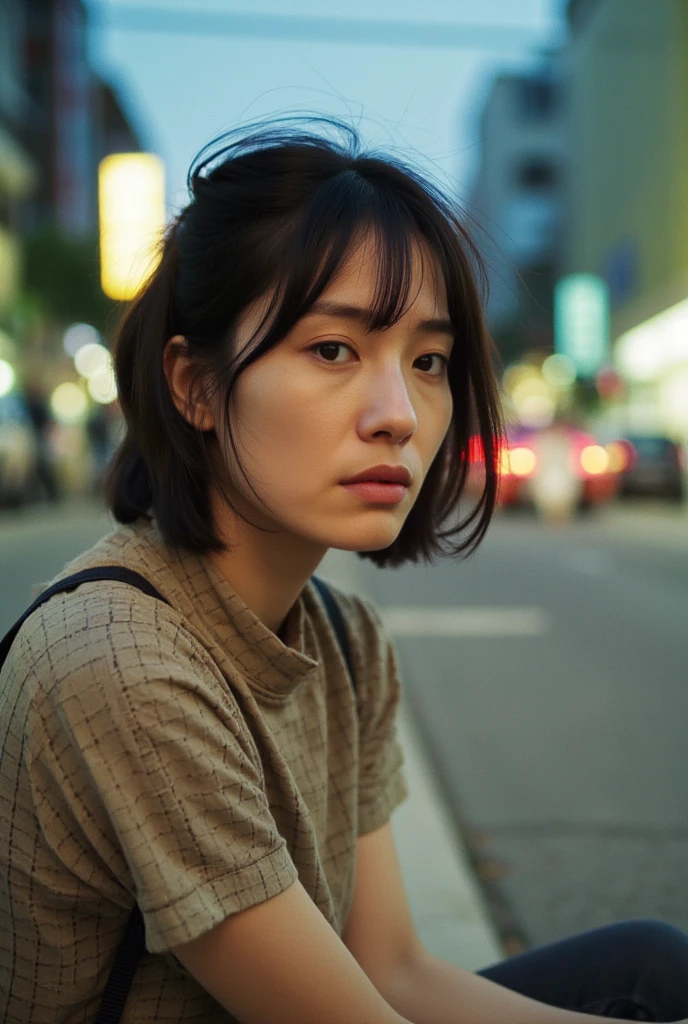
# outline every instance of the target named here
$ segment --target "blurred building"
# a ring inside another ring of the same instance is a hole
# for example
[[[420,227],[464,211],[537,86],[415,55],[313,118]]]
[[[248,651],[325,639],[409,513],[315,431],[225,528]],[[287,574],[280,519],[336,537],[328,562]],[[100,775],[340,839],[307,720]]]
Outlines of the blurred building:
[[[98,238],[98,164],[105,155],[143,148],[139,132],[115,87],[99,78],[89,64],[87,8],[83,0],[0,0],[0,17],[10,26],[12,38],[0,29],[0,47],[5,46],[10,63],[0,62],[0,91],[10,66],[14,85],[5,90],[13,101],[7,118],[12,137],[34,171],[31,190],[27,189],[13,211],[15,232],[22,236],[22,310],[13,318],[17,335],[21,340],[16,368],[20,379],[30,379],[49,393],[73,368],[62,350],[62,337],[67,324],[83,321],[103,330],[112,307],[100,288]]]
[[[126,110],[119,91],[110,84],[94,77],[92,94],[94,135],[93,139],[94,149],[94,162],[96,167],[105,156],[117,153],[142,151],[143,146],[141,130],[133,125],[130,114]]]
[[[93,126],[91,108],[91,74],[87,59],[86,14],[81,0],[32,0],[26,7],[26,78],[31,108],[23,127],[26,144],[43,171],[39,192],[31,206],[27,227],[29,231],[49,224],[68,236],[84,236],[94,229],[96,202],[92,170],[93,142]]]
[[[49,497],[58,495],[56,470],[65,490],[87,487],[104,449],[103,424],[117,417],[113,397],[81,374],[64,343],[69,326],[75,326],[92,341],[106,339],[114,304],[101,290],[98,235],[98,165],[109,154],[142,150],[141,136],[118,89],[96,76],[88,61],[87,12],[84,0],[0,0],[0,400],[4,400],[0,428],[5,445],[0,474],[0,504],[7,495],[36,495],[36,473]],[[21,456],[17,430],[23,430],[25,454]],[[16,456],[9,473],[6,451]]]
[[[488,261],[490,288],[488,311],[489,324],[505,357],[510,359],[529,349],[552,350],[552,291],[560,260],[561,233],[568,160],[564,100],[558,58],[553,55],[543,60],[540,70],[529,74],[501,74],[492,83],[480,117],[480,150],[478,174],[467,207],[477,227],[481,249]]]
[[[25,78],[29,106],[20,128],[24,143],[42,172],[38,191],[27,211],[25,226],[28,233],[50,226],[66,238],[81,238],[95,235],[97,228],[97,165],[102,156],[125,149],[140,150],[141,144],[112,86],[100,81],[89,66],[87,50],[87,17],[83,0],[32,0],[24,6],[24,26]]]
[[[28,99],[25,89],[24,74],[23,43],[25,20],[25,5],[19,0],[4,0],[0,6],[0,319],[5,315],[16,298],[20,283],[20,245],[19,228],[21,203],[32,193],[38,182],[37,166],[22,143],[19,128],[27,113]]]
[[[568,0],[570,39],[563,61],[569,102],[570,164],[564,270],[600,274],[608,283],[611,298],[614,358],[628,385],[627,399],[619,414],[634,428],[662,429],[688,440],[688,130],[688,0]]]

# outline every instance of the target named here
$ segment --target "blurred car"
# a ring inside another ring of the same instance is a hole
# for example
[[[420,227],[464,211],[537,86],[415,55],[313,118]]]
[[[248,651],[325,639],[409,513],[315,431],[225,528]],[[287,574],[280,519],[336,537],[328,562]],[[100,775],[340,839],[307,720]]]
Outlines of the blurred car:
[[[634,495],[649,495],[663,497],[680,502],[685,498],[685,471],[683,451],[680,445],[665,436],[646,434],[632,434],[613,442],[618,452],[620,479],[620,495],[624,497]]]
[[[14,506],[19,505],[30,499],[35,490],[38,455],[38,446],[30,415],[24,399],[18,392],[11,392],[0,397],[0,506]]]
[[[572,503],[579,512],[612,501],[618,493],[619,476],[608,448],[600,444],[593,434],[566,424],[558,424],[552,428],[538,429],[516,428],[508,431],[506,444],[499,453],[499,505],[506,507],[532,507],[540,504],[543,487],[542,473],[547,472],[552,479],[552,489],[558,489],[560,495]],[[467,489],[470,495],[480,494],[484,479],[484,460],[480,438],[472,438],[469,453],[470,468]]]
[[[509,439],[508,452],[504,453],[502,461],[500,500],[502,504],[523,506],[533,504],[536,481],[544,471],[545,444],[555,431],[566,441],[561,446],[562,469],[577,485],[577,509],[582,510],[591,508],[612,500],[617,495],[619,483],[618,473],[614,470],[607,447],[601,445],[591,433],[568,425],[558,424],[554,429],[536,430],[522,430]]]

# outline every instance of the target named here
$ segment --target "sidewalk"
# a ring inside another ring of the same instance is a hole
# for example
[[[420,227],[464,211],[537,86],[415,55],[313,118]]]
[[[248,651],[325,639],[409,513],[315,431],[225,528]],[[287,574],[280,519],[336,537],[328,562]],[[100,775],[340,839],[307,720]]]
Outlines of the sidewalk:
[[[404,751],[409,798],[394,814],[392,824],[411,910],[418,933],[427,950],[442,959],[470,970],[477,970],[504,958],[496,932],[491,923],[477,883],[473,876],[466,851],[460,847],[451,823],[451,813],[442,801],[419,734],[405,704],[401,710],[399,725],[400,738]],[[318,575],[369,598],[362,570],[352,555],[331,550],[319,567]]]

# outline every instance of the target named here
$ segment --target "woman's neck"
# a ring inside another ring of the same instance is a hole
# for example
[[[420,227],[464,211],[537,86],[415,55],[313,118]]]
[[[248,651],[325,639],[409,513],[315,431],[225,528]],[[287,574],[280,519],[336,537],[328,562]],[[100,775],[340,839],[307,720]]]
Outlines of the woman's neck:
[[[266,627],[278,635],[285,620],[306,583],[326,553],[327,548],[281,530],[275,533],[257,529],[224,507],[215,517],[215,523],[221,538],[227,542],[231,550],[210,553],[209,560],[216,570],[226,579],[237,594]],[[280,529],[273,524],[272,529]]]

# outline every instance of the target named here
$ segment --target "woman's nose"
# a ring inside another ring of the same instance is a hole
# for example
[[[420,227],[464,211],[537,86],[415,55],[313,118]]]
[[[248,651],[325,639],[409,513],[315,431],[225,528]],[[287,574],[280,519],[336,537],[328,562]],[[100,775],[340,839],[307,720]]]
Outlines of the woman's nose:
[[[417,426],[417,417],[408,386],[400,369],[392,369],[374,375],[371,379],[361,420],[361,432],[371,436],[382,432],[387,433],[395,440],[401,440],[414,432]]]

